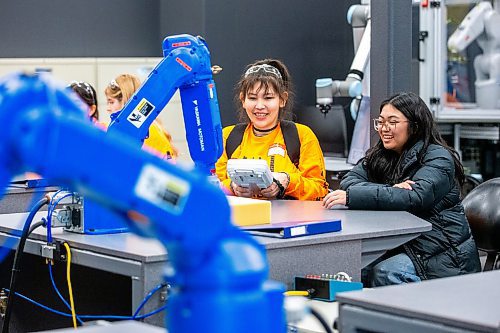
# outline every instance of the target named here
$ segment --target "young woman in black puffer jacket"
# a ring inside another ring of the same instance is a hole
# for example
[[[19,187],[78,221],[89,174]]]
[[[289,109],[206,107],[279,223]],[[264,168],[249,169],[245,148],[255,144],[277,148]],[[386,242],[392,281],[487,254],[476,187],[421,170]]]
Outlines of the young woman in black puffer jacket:
[[[404,210],[430,222],[432,229],[378,260],[363,270],[363,281],[366,286],[378,286],[411,282],[470,273],[480,271],[480,263],[476,246],[471,234],[461,201],[460,187],[464,179],[464,172],[458,154],[443,141],[429,109],[420,97],[412,93],[400,93],[381,103],[379,117],[374,120],[374,126],[380,137],[379,143],[367,151],[366,156],[342,179],[339,190],[329,193],[324,199],[324,206],[329,209],[336,205],[347,205],[349,209],[372,210]]]

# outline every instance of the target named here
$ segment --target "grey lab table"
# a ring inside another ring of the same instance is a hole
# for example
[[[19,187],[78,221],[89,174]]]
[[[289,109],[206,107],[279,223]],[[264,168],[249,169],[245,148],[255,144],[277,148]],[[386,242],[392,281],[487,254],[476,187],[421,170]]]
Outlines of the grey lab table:
[[[291,221],[342,219],[342,231],[289,239],[282,239],[266,237],[255,238],[266,247],[270,268],[270,277],[286,284],[287,288],[292,288],[293,277],[308,274],[334,273],[342,271],[347,273],[359,282],[361,268],[382,255],[386,250],[394,248],[431,229],[431,224],[406,212],[362,211],[353,211],[344,209],[326,210],[321,206],[321,202],[299,201],[272,201],[272,223]],[[136,308],[148,292],[162,280],[162,270],[168,260],[168,255],[160,243],[155,240],[141,238],[130,233],[106,235],[84,235],[65,232],[60,229],[54,229],[53,238],[67,241],[72,249],[74,263],[101,270],[132,277],[132,308]],[[13,239],[12,231],[20,229],[27,213],[0,215],[0,244]],[[45,240],[44,230],[37,229],[30,237],[26,245],[26,252],[39,255]],[[154,297],[144,308],[144,314],[162,305],[160,298]],[[149,323],[163,325],[163,316],[159,314],[147,319]]]
[[[340,293],[337,297],[339,304],[339,330],[343,333],[358,332],[358,328],[381,332],[405,332],[409,333],[432,332],[500,332],[500,271],[486,272],[433,280],[412,284],[384,287],[356,292]]]
[[[23,185],[12,185],[7,188],[5,195],[1,198],[0,203],[0,214],[25,212],[30,209],[29,205],[32,204],[33,197],[38,198],[48,192],[55,192],[59,188],[53,187],[27,188]],[[46,210],[46,206],[42,208]]]
[[[133,321],[124,321],[122,322],[113,322],[115,323],[108,322],[93,326],[83,327],[79,327],[77,332],[82,333],[165,333],[165,329],[139,322]],[[50,332],[53,333],[73,333],[75,332],[74,328],[69,328],[63,329],[44,331],[40,332],[41,333],[45,332],[46,333]]]
[[[327,171],[337,172],[342,171],[347,171],[351,169],[354,165],[347,163],[347,158],[338,157],[326,156],[324,157],[325,163],[325,167]]]
[[[387,250],[392,249],[416,237],[422,233],[431,229],[431,224],[406,212],[398,211],[359,211],[343,209],[325,210],[321,202],[307,201],[273,201],[272,206],[272,223],[299,221],[307,221],[337,219],[342,220],[342,231],[322,234],[305,237],[292,238],[288,240],[265,237],[256,237],[266,247],[268,259],[271,267],[270,274],[271,278],[286,283],[288,289],[293,287],[293,277],[308,274],[332,274],[342,271],[348,273],[355,281],[360,281],[361,268],[383,255]]]

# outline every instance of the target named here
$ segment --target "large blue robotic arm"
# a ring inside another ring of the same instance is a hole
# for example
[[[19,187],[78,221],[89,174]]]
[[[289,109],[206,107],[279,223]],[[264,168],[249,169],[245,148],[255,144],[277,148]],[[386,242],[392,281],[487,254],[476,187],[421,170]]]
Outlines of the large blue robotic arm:
[[[170,268],[166,270],[167,279],[176,286],[168,302],[167,326],[170,332],[263,332],[268,333],[285,332],[282,287],[266,280],[268,269],[263,248],[251,238],[230,223],[230,211],[226,198],[220,189],[208,182],[206,175],[181,169],[141,150],[133,139],[119,131],[104,132],[91,125],[63,86],[58,86],[47,78],[16,73],[0,81],[0,122],[4,127],[0,133],[0,189],[4,188],[12,176],[21,172],[32,171],[65,185],[119,213],[132,229],[141,234],[157,237],[168,249]],[[93,167],[97,160],[103,166],[102,173],[95,173]],[[210,97],[203,92],[199,100]],[[253,318],[247,321],[249,313]]]
[[[210,53],[204,40],[200,37],[195,37],[188,35],[179,35],[166,38],[163,43],[163,52],[164,58],[153,70],[140,88],[127,103],[117,118],[112,121],[108,129],[110,133],[122,133],[135,138],[138,145],[142,145],[143,141],[148,135],[148,129],[178,89],[180,90],[185,127],[190,154],[196,166],[207,174],[211,173],[217,160],[223,152],[221,132],[222,130],[214,82],[212,78],[212,67],[210,63]]]

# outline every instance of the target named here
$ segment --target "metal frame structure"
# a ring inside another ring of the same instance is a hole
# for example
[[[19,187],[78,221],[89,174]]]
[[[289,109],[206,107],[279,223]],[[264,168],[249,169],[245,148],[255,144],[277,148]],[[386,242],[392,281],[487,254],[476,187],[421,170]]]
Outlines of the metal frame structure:
[[[460,138],[470,138],[470,133],[475,132],[474,139],[493,140],[498,140],[500,131],[498,126],[492,126],[487,130],[478,124],[500,124],[500,109],[479,109],[472,103],[464,104],[460,107],[446,102],[446,90],[447,46],[447,35],[446,26],[448,5],[473,4],[480,0],[447,0],[445,1],[425,1],[421,1],[420,6],[419,56],[420,62],[420,95],[434,114],[436,120],[445,130],[453,132],[453,140],[455,149],[460,152]],[[494,5],[498,8],[500,1],[494,0]]]

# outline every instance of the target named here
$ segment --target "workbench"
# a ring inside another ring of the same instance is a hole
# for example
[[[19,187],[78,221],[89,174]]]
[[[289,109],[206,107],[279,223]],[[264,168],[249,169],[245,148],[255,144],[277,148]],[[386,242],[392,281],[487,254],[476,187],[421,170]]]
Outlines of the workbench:
[[[293,277],[308,274],[335,273],[341,271],[348,273],[355,281],[359,281],[362,268],[383,254],[386,250],[394,248],[431,229],[429,223],[406,212],[396,211],[357,211],[344,209],[327,210],[322,207],[321,202],[301,201],[272,201],[272,222],[304,220],[340,219],[342,223],[342,231],[289,239],[262,237],[255,237],[266,249],[270,267],[270,278],[285,283],[287,288],[292,289]],[[162,272],[168,259],[168,253],[157,240],[145,239],[130,233],[103,235],[85,235],[66,232],[61,229],[53,229],[53,238],[68,242],[72,250],[73,263],[96,270],[100,270],[130,277],[131,281],[131,313],[135,310],[149,290],[162,281]],[[18,238],[12,234],[21,228],[27,215],[26,213],[0,215],[0,245],[8,239]],[[46,239],[44,228],[38,228],[26,243],[25,252],[38,256]],[[160,296],[151,299],[144,308],[143,313],[150,312],[163,304]],[[146,319],[146,322],[162,326],[164,319],[161,313]],[[37,214],[38,220],[46,213]]]
[[[462,332],[500,332],[500,270],[471,274],[401,285],[383,287],[367,290],[338,294],[339,312],[339,331],[345,333],[358,332],[366,329],[379,332],[406,332],[410,333],[429,332],[457,333]]]

